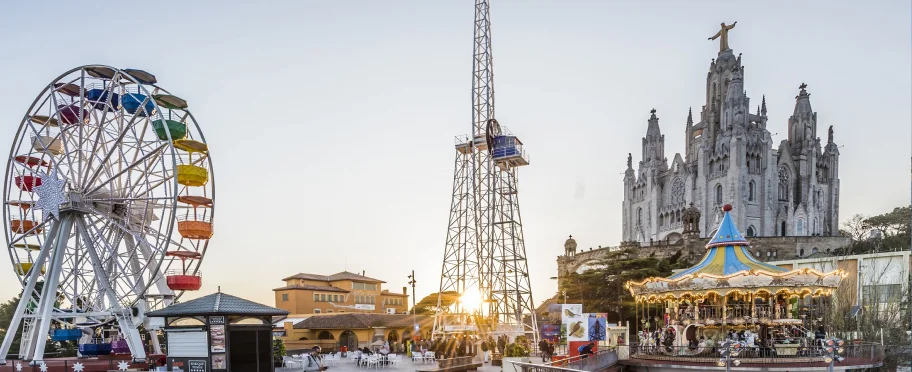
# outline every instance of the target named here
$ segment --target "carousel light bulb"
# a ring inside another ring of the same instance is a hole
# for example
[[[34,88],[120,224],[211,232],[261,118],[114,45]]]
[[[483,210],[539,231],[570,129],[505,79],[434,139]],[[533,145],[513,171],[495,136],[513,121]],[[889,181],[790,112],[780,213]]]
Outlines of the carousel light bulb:
[[[737,359],[732,362],[735,366],[739,366],[741,364],[740,360]]]
[[[822,360],[826,363],[829,363],[833,361],[833,359],[831,357],[827,356]]]
[[[725,361],[720,359],[717,363],[718,366],[720,367],[724,367],[725,365]]]
[[[837,349],[837,353],[843,353],[845,351],[844,348],[841,347]]]

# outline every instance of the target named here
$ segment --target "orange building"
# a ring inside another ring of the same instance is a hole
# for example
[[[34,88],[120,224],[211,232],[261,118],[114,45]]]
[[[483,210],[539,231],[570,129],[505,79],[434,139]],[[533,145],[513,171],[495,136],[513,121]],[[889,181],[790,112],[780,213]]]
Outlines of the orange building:
[[[341,313],[372,313],[401,314],[408,312],[408,293],[404,286],[401,294],[388,291],[381,288],[384,281],[349,272],[343,272],[327,275],[300,273],[283,279],[285,286],[273,289],[275,296],[275,306],[280,309],[288,311],[291,315]]]

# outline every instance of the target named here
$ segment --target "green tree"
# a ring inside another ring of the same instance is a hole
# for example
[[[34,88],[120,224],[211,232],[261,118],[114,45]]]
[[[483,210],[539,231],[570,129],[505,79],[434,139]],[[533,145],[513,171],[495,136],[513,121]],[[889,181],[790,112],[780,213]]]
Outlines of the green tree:
[[[438,293],[433,293],[428,295],[418,302],[412,310],[417,310],[415,314],[422,315],[431,315],[435,314],[438,303]],[[443,297],[441,300],[441,307],[448,307],[459,300],[459,294],[454,291],[443,292]]]
[[[843,222],[840,234],[852,239],[851,245],[839,253],[845,254],[862,254],[883,251],[892,251],[900,249],[908,249],[910,241],[910,221],[912,221],[912,206],[896,207],[889,212],[869,217],[859,214],[854,215],[847,220]],[[881,232],[880,237],[871,238],[871,233],[874,229]]]
[[[561,289],[567,296],[567,303],[581,303],[585,312],[600,312],[609,313],[609,321],[634,321],[634,299],[624,287],[624,283],[628,281],[640,281],[649,277],[665,277],[671,275],[672,270],[689,267],[689,263],[682,258],[682,253],[678,252],[671,256],[664,258],[657,258],[654,254],[644,257],[639,256],[636,249],[630,248],[610,252],[592,268],[582,273],[571,273],[561,283]]]

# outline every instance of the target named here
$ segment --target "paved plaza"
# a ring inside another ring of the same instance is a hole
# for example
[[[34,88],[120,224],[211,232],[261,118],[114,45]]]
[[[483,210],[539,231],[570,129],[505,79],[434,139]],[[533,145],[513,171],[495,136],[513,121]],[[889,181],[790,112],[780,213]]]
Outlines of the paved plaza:
[[[329,365],[328,372],[356,372],[379,371],[396,371],[413,372],[422,369],[428,369],[436,367],[436,363],[417,363],[404,359],[399,365],[393,366],[385,366],[377,368],[360,367],[353,363],[341,362],[335,365]],[[479,372],[502,372],[501,367],[492,365],[489,363],[478,369]],[[303,371],[303,367],[288,368],[290,367],[276,368],[276,372],[284,372]],[[505,372],[514,372],[514,368],[512,364],[506,363],[507,364],[503,370]],[[530,359],[532,363],[537,363],[534,357]]]

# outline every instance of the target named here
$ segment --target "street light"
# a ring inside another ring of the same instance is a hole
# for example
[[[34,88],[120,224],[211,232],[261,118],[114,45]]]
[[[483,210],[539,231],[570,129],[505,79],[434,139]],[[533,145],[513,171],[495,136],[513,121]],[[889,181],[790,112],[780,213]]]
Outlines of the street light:
[[[716,362],[719,367],[726,367],[726,371],[730,372],[731,365],[738,366],[741,364],[740,360],[732,358],[737,357],[740,353],[741,343],[729,340],[725,340],[720,346],[721,359]]]
[[[413,339],[416,332],[417,334],[419,329],[417,323],[416,307],[415,288],[416,283],[414,270],[412,270],[412,274],[407,277],[411,280],[407,283],[411,285],[412,289],[413,309],[412,308],[413,316],[413,329],[414,327],[413,335]]]

